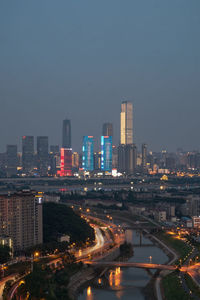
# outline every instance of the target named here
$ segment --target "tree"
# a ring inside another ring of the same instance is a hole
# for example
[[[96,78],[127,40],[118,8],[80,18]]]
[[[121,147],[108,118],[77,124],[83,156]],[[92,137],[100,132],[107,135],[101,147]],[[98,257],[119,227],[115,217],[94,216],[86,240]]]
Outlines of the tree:
[[[3,264],[7,262],[10,258],[10,248],[8,246],[0,245],[0,264]]]

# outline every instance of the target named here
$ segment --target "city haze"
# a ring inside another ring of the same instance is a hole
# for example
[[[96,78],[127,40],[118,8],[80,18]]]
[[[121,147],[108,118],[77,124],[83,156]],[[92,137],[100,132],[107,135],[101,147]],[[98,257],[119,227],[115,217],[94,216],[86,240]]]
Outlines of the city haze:
[[[200,105],[200,21],[199,16],[200,4],[199,0],[189,1],[183,0],[155,1],[151,0],[121,1],[116,0],[95,2],[91,1],[22,1],[1,1],[0,8],[0,132],[1,139],[0,151],[4,152],[7,144],[16,144],[21,147],[21,135],[49,135],[49,144],[62,144],[62,122],[65,118],[71,119],[72,131],[72,149],[80,152],[83,135],[92,135],[100,141],[103,122],[112,122],[114,126],[114,143],[119,144],[120,105],[123,100],[133,102],[134,140],[139,146],[144,142],[148,144],[149,150],[159,151],[163,148],[173,152],[178,147],[188,150],[199,149]]]

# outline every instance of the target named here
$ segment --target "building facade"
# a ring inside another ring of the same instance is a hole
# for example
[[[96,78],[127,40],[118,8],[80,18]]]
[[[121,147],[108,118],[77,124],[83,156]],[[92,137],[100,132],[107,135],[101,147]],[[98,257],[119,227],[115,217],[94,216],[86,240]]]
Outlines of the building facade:
[[[71,121],[67,119],[63,120],[62,137],[62,148],[72,149],[70,148],[72,148],[71,141]]]
[[[60,171],[58,171],[58,175],[62,177],[65,176],[72,176],[72,149],[62,148],[60,150]]]
[[[88,171],[93,171],[94,169],[94,140],[93,136],[84,136],[83,139],[82,154],[83,152],[82,159],[82,166],[83,170]]]
[[[101,170],[104,171],[112,171],[112,136],[101,136]]]
[[[38,136],[37,139],[37,165],[38,171],[41,176],[46,176],[48,171],[49,160],[48,143],[48,137],[46,136]]]
[[[31,172],[34,167],[34,137],[32,136],[23,136],[22,139],[22,164],[23,170],[26,174],[27,173]]]
[[[121,104],[120,124],[120,144],[125,144],[125,145],[134,143],[133,142],[133,105],[131,102],[125,101]]]
[[[142,144],[142,169],[145,170],[146,170],[147,164],[147,145],[146,144]]]
[[[6,156],[6,173],[7,177],[15,176],[17,173],[18,158],[17,155],[17,145],[7,145]]]
[[[111,123],[104,123],[102,129],[102,136],[112,136],[113,138],[113,124]]]
[[[0,212],[1,210],[0,219],[0,236],[6,236],[11,238],[13,242],[13,246],[14,250],[23,250],[30,247],[43,242],[43,233],[42,210],[42,203],[39,202],[34,193],[26,192],[22,192],[9,195],[0,195]]]

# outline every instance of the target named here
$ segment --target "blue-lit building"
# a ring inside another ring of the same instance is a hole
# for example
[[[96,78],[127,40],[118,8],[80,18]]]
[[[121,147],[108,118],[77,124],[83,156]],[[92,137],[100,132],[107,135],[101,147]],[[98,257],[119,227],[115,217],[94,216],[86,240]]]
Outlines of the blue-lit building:
[[[101,170],[106,171],[112,171],[112,136],[101,136]]]
[[[83,152],[82,159],[82,168],[86,171],[93,171],[94,169],[94,140],[93,136],[84,136],[83,139],[82,154]]]

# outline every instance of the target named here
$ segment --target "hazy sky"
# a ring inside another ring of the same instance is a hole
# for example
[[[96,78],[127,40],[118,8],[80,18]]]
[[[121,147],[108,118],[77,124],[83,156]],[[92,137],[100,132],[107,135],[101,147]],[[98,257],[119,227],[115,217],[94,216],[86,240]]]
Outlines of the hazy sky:
[[[102,123],[108,121],[114,124],[115,143],[119,142],[120,104],[122,100],[132,101],[134,106],[134,140],[140,146],[143,141],[148,144],[149,149],[156,150],[166,149],[170,151],[180,147],[187,149],[200,149],[200,0],[89,0],[12,0],[0,0],[0,151],[5,151],[6,144],[20,144],[21,135],[49,135],[50,144],[61,144],[62,120],[67,117],[72,120],[72,144],[74,150],[79,150],[83,135],[94,135],[97,139],[101,136]]]

